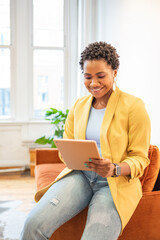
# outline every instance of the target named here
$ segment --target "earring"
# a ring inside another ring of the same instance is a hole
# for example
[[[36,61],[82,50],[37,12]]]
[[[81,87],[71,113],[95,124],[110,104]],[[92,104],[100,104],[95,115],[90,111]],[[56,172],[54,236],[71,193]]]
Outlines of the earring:
[[[118,79],[114,78],[113,85],[113,90],[114,92],[117,86],[117,80]]]

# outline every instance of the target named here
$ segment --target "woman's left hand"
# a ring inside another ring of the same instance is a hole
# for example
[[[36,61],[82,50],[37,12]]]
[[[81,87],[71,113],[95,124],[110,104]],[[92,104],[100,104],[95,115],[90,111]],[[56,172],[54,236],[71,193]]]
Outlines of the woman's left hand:
[[[96,159],[90,158],[88,162],[85,163],[86,168],[88,165],[88,168],[92,171],[96,172],[98,174],[103,177],[110,177],[114,175],[114,164],[110,161],[112,160],[102,158],[100,159]]]

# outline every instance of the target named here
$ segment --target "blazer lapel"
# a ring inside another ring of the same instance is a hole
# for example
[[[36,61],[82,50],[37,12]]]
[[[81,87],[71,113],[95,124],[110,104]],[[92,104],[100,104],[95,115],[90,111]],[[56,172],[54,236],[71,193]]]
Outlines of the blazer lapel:
[[[85,139],[86,137],[86,129],[88,121],[88,119],[89,115],[92,102],[93,98],[92,94],[91,96],[90,94],[88,99],[87,97],[87,101],[82,105],[80,110],[79,113],[79,122],[78,126],[79,126],[78,134],[78,138],[81,139]]]
[[[108,102],[104,116],[101,127],[100,134],[100,140],[102,156],[106,157],[107,158],[111,159],[111,153],[109,145],[107,133],[113,117],[115,112],[116,108],[120,95],[120,91],[118,87],[116,87],[116,89],[111,95]]]
[[[109,127],[111,122],[114,115],[115,110],[119,99],[120,93],[120,91],[118,86],[114,92],[113,91],[109,99],[106,109],[102,123],[100,132],[100,136],[101,152],[103,157],[111,159],[111,153],[108,140],[107,133]],[[78,125],[78,139],[85,139],[86,137],[86,129],[88,121],[89,114],[93,98],[93,97],[94,96],[90,95],[89,96],[83,104],[82,104],[80,109],[79,110],[77,118],[79,122]]]

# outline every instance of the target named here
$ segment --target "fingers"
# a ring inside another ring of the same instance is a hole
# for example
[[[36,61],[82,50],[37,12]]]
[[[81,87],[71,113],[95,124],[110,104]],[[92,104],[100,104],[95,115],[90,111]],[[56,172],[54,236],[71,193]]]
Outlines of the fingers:
[[[84,163],[85,166],[90,170],[95,172],[103,177],[108,176],[109,173],[111,168],[112,163],[111,160],[102,158],[100,159],[96,159],[90,158],[89,161]]]
[[[88,169],[95,172],[101,176],[104,177],[106,177],[106,175],[109,171],[109,169],[107,168],[105,168],[96,164],[92,164],[91,163],[87,164],[88,166],[86,167],[90,168]]]
[[[110,170],[110,163],[108,164],[109,163],[105,164],[107,163],[102,163],[100,164],[96,162],[96,163],[91,162],[87,162],[86,161],[85,166],[89,168],[90,170],[98,172],[96,171],[108,171],[109,168]]]
[[[102,169],[100,165],[92,163],[87,163],[87,165],[86,165],[90,170],[98,172],[97,171],[101,169]]]
[[[87,162],[86,163],[92,166],[91,162],[92,163],[98,165],[102,165],[109,164],[112,162],[108,159],[104,159],[104,158],[99,159],[89,158],[89,161]]]

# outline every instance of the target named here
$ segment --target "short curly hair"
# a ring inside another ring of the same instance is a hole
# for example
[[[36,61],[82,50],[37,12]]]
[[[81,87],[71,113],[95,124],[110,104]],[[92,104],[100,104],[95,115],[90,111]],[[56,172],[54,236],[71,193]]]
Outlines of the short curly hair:
[[[107,64],[111,66],[113,70],[118,70],[120,64],[119,60],[119,56],[117,53],[116,49],[112,46],[111,45],[106,43],[107,42],[96,42],[88,45],[81,54],[81,58],[79,63],[82,71],[83,71],[84,62],[87,60],[95,60],[104,59],[107,63]]]

